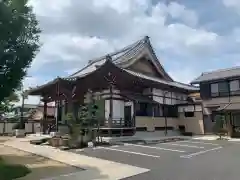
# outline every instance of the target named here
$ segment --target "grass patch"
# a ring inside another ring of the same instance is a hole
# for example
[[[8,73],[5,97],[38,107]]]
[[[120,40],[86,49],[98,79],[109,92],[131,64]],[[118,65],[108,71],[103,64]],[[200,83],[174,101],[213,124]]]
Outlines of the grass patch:
[[[22,165],[15,164],[11,165],[12,164],[8,164],[3,160],[4,159],[0,157],[0,180],[11,180],[25,176],[29,173],[31,172],[26,166]]]

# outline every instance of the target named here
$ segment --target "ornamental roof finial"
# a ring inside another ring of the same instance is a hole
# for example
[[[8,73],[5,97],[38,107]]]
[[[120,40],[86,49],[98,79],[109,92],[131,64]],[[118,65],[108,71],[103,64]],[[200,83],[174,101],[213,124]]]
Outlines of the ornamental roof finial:
[[[112,57],[109,55],[106,56],[106,61],[112,61]]]

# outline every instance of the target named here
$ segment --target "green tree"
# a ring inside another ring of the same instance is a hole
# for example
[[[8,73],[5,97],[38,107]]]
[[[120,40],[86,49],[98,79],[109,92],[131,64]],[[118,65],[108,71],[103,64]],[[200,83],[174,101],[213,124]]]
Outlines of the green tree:
[[[67,113],[66,118],[68,120],[68,124],[71,138],[71,142],[70,142],[72,146],[82,146],[82,145],[87,142],[83,142],[83,136],[90,136],[93,138],[95,138],[93,134],[92,133],[92,128],[96,128],[97,126],[97,119],[96,115],[97,111],[98,108],[96,104],[92,103],[94,104],[88,103],[90,104],[85,104],[81,105],[77,117],[75,117],[73,113]]]
[[[15,93],[11,93],[9,97],[5,98],[4,99],[1,103],[0,101],[0,114],[2,114],[6,112],[11,112],[14,105],[13,103],[18,102],[19,100],[19,96]]]
[[[5,98],[10,96],[15,89],[20,86],[22,80],[26,74],[27,70],[35,56],[39,48],[39,38],[40,30],[38,27],[38,22],[33,12],[31,7],[27,4],[29,0],[1,0],[0,3],[0,93],[0,102],[5,101]]]
[[[215,118],[215,123],[213,127],[213,129],[215,133],[216,134],[218,135],[220,140],[222,139],[222,136],[227,134],[228,132],[226,128],[224,127],[226,124],[225,116],[221,115],[216,115]]]

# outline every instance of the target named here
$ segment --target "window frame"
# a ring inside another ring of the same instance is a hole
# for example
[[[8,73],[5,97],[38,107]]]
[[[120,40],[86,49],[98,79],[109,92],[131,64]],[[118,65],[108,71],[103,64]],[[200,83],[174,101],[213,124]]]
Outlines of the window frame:
[[[218,83],[211,83],[210,85],[210,89],[211,97],[215,97],[219,96],[219,92]],[[216,87],[214,87],[218,89],[213,92],[213,88],[214,90],[213,86],[217,86]],[[216,91],[216,92],[215,93],[215,91]]]
[[[240,79],[237,79],[229,81],[229,83],[230,95],[240,95]],[[233,81],[238,82],[238,85],[237,90],[231,90],[231,82],[235,82]]]
[[[210,86],[210,91],[211,97],[225,97],[230,95],[230,86],[229,81],[218,81],[220,82],[211,83]],[[221,88],[225,86],[220,87],[223,83],[226,86],[224,91],[224,88]],[[217,90],[213,91],[214,87],[213,89],[214,85],[216,89],[217,87]]]
[[[221,82],[219,82],[218,85],[219,96],[228,96],[230,92],[229,86],[229,82],[225,81]],[[221,85],[225,85],[226,87],[223,86],[220,88]],[[223,89],[226,88],[225,90]],[[221,88],[221,92],[220,90]],[[223,87],[225,88],[222,88]]]

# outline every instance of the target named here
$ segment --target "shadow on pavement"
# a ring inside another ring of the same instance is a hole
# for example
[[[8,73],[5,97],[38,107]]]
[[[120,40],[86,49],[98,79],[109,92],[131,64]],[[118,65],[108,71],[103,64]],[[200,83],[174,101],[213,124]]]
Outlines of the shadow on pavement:
[[[27,166],[31,171],[27,176],[20,178],[17,179],[20,180],[49,180],[53,180],[76,179],[80,179],[89,180],[94,178],[101,179],[106,179],[108,176],[100,173],[100,172],[97,168],[93,167],[83,167],[81,168],[75,167],[46,158],[21,151],[11,148],[7,147],[3,147],[8,149],[6,149],[2,152],[2,146],[0,149],[0,157],[4,159],[7,163],[12,164],[19,164]],[[13,151],[15,151],[20,154],[15,154],[15,152]],[[5,151],[9,149],[9,152]]]

